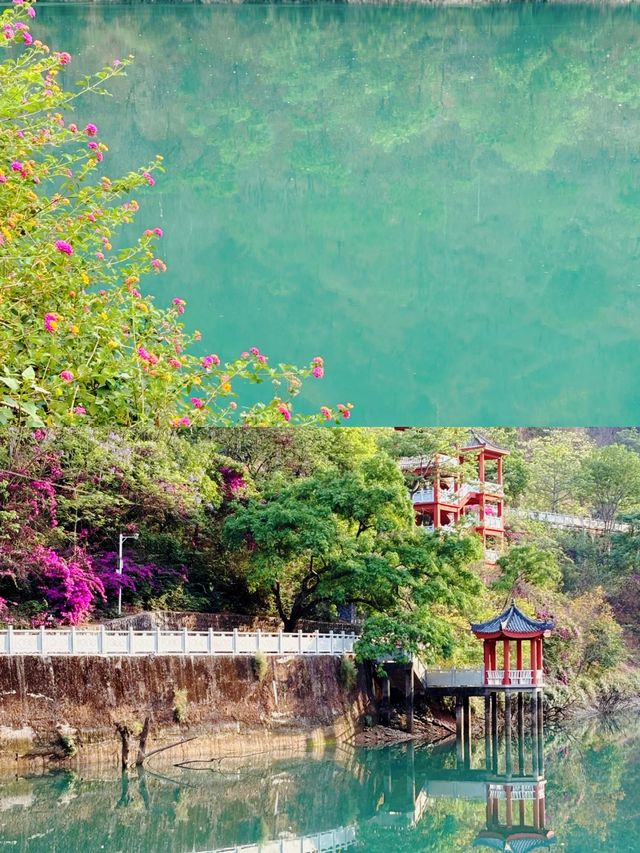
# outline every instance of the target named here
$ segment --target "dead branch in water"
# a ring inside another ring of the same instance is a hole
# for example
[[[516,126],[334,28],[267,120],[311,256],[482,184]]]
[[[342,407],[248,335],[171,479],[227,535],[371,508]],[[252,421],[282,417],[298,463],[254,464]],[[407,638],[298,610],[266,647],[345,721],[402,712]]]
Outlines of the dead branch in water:
[[[190,737],[182,739],[181,740],[159,748],[155,749],[148,753],[143,755],[139,766],[144,765],[144,762],[148,761],[151,757],[160,753],[176,747],[191,741],[197,739],[198,735],[195,735]]]

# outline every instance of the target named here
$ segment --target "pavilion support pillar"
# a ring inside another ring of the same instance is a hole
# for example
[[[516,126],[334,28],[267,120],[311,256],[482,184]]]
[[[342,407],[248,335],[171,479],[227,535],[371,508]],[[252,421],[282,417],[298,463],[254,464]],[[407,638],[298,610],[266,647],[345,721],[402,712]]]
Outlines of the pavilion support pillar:
[[[484,659],[484,684],[487,685],[489,684],[489,680],[488,675],[492,667],[491,664],[491,640],[484,639],[483,643]]]
[[[491,736],[491,694],[487,693],[484,697],[484,738],[485,760],[485,767],[487,771],[491,771],[492,765]]]
[[[530,665],[532,672],[532,682],[534,685],[537,684],[537,674],[538,670],[537,659],[537,639],[530,639]]]
[[[519,821],[521,826],[525,824],[526,820],[525,800],[521,799],[519,802]]]
[[[512,697],[510,692],[506,690],[505,695],[505,761],[506,765],[505,769],[507,777],[512,776],[512,759],[511,750],[512,746],[511,739],[512,719],[511,721],[512,701]]]
[[[506,824],[510,829],[513,825],[513,790],[511,785],[505,786],[506,810]]]
[[[535,690],[531,696],[531,705],[530,709],[531,723],[532,759],[533,763],[532,771],[534,776],[539,776],[539,761],[538,738],[538,726],[537,703],[537,698]]]
[[[517,670],[523,670],[523,659],[522,640],[518,639],[516,642],[516,666]]]
[[[406,720],[406,729],[408,733],[412,734],[414,730],[414,682],[413,663],[409,663],[405,669],[405,698]]]
[[[518,751],[518,758],[519,772],[521,776],[525,776],[525,753],[524,730],[524,695],[522,691],[519,691],[517,697],[517,729]]]
[[[462,764],[464,761],[464,719],[462,699],[461,695],[456,695],[455,705],[456,727],[456,760],[457,764]]]
[[[390,702],[390,681],[389,677],[385,675],[382,681],[382,698],[380,712],[381,721],[384,726],[389,726],[390,722],[391,705]]]
[[[538,760],[538,770],[541,775],[544,775],[544,731],[543,708],[543,694],[542,690],[538,690],[537,693],[536,709],[537,715],[537,738]]]
[[[465,695],[463,699],[463,756],[465,768],[470,768],[471,764],[471,725],[470,702],[469,696]]]
[[[492,762],[494,775],[498,773],[498,761],[499,757],[498,742],[498,727],[497,723],[498,713],[498,701],[497,692],[494,691],[490,694],[491,698],[491,725],[492,747]]]

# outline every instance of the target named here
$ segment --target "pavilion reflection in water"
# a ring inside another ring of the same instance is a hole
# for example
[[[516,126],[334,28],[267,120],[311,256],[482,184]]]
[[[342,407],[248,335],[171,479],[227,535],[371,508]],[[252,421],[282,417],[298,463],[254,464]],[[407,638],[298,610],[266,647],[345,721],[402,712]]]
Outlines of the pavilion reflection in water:
[[[547,824],[544,765],[542,705],[535,701],[527,709],[523,700],[517,704],[515,725],[505,725],[500,734],[492,723],[495,717],[491,712],[486,720],[488,736],[485,740],[460,742],[463,736],[459,734],[455,752],[450,747],[432,750],[411,744],[390,754],[390,768],[385,779],[379,781],[381,791],[378,812],[371,820],[382,826],[395,828],[416,826],[426,815],[436,799],[485,801],[485,824],[478,831],[472,846],[509,853],[527,853],[551,849],[556,843],[555,833]],[[400,772],[402,763],[405,767],[404,773]]]

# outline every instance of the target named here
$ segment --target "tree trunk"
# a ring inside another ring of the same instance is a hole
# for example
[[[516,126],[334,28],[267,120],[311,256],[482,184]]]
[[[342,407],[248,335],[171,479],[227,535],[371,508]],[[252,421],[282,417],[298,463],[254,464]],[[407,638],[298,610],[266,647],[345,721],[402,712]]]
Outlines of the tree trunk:
[[[121,769],[126,772],[129,766],[130,744],[130,732],[127,726],[118,722],[116,725],[116,730],[120,736],[121,740]]]
[[[142,767],[146,755],[146,745],[150,729],[150,717],[146,715],[142,730],[140,734],[138,750],[136,760],[136,767]]]

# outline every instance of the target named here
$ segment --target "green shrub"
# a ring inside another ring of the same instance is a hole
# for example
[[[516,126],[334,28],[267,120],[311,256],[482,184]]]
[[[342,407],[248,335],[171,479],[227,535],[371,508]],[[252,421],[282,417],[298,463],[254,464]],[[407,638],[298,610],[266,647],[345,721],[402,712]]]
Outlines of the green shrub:
[[[59,732],[59,740],[63,748],[66,757],[69,758],[74,757],[77,753],[77,745],[74,737],[71,733],[65,732]]]
[[[175,722],[182,723],[186,721],[187,704],[188,700],[188,694],[186,689],[179,689],[174,692],[174,698],[173,717]]]
[[[348,692],[352,691],[357,682],[357,668],[354,659],[348,655],[343,655],[340,661],[340,666],[339,673],[340,681],[344,689]]]
[[[268,671],[268,664],[267,659],[263,652],[258,651],[253,658],[252,662],[254,674],[259,682],[263,682],[267,675]]]

